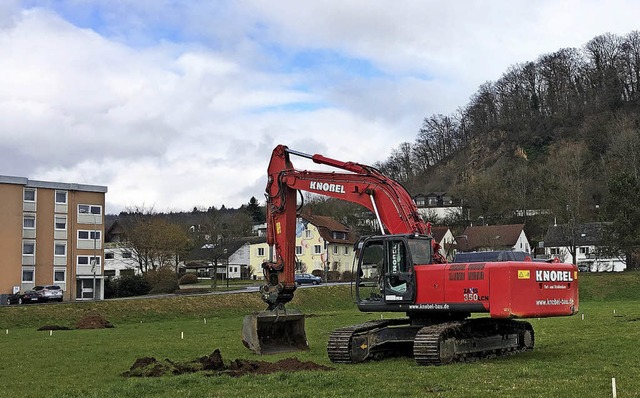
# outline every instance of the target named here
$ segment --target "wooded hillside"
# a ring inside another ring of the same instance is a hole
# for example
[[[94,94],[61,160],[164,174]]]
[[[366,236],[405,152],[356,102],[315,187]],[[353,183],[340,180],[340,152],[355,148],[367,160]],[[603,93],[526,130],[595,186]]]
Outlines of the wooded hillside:
[[[640,31],[634,31],[623,37],[607,33],[594,38],[581,48],[565,48],[532,61],[510,67],[497,81],[484,83],[465,105],[452,115],[432,115],[425,118],[414,142],[400,145],[387,160],[376,165],[386,174],[402,182],[412,194],[445,191],[457,196],[468,209],[462,220],[448,220],[462,224],[484,219],[488,223],[526,222],[533,235],[541,233],[549,223],[576,223],[607,220],[614,222],[620,244],[628,248],[640,242]],[[544,210],[548,216],[528,219],[523,210]]]

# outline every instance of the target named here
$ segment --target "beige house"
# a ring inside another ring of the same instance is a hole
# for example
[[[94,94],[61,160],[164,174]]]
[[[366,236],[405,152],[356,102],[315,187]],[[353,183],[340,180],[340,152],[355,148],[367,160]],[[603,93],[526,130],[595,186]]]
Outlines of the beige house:
[[[30,289],[36,285],[55,284],[61,286],[64,291],[64,301],[103,299],[103,275],[102,271],[105,197],[107,186],[100,186],[30,180],[24,177],[0,176],[0,252],[4,253],[0,260],[0,301],[4,304],[9,294]]]
[[[296,260],[298,264],[296,271],[310,273],[314,270],[333,271],[343,272],[351,270],[355,253],[353,247],[355,240],[348,227],[330,217],[304,214],[300,214],[297,219],[296,230]],[[251,244],[250,255],[250,263],[258,278],[262,278],[262,263],[271,258],[270,248],[265,241],[264,243]]]

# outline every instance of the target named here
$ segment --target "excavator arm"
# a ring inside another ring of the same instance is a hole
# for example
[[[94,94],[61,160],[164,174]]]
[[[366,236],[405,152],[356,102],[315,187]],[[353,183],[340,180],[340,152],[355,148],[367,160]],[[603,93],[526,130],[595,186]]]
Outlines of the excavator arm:
[[[297,191],[306,191],[340,199],[361,205],[376,215],[382,234],[429,234],[429,225],[423,222],[410,196],[400,184],[386,177],[374,168],[351,162],[343,162],[320,155],[310,155],[290,150],[285,146],[280,145],[274,149],[268,169],[268,181],[266,190],[267,202],[267,243],[274,248],[274,260],[263,263],[268,284],[263,289],[263,297],[270,307],[289,301],[295,288],[294,280],[295,266],[295,236],[297,205]],[[290,160],[291,154],[311,159],[318,164],[327,165],[347,172],[320,172],[295,169]]]
[[[311,192],[359,204],[368,209],[376,216],[382,234],[430,234],[430,224],[424,222],[408,192],[397,182],[383,175],[376,168],[352,162],[344,162],[316,154],[311,155],[291,150],[280,144],[273,151],[268,169],[268,180],[266,188],[267,228],[267,243],[273,250],[273,257],[262,264],[266,282],[260,289],[261,297],[267,305],[267,311],[246,318],[243,330],[245,345],[257,352],[264,353],[267,346],[291,346],[288,342],[296,340],[298,350],[302,345],[304,330],[299,315],[285,312],[284,305],[292,299],[295,291],[295,239],[297,208],[297,195],[299,191]],[[291,155],[307,158],[318,164],[329,166],[339,171],[333,172],[308,171],[295,169],[290,159]],[[439,246],[433,242],[434,262],[446,262],[439,255]],[[269,335],[269,345],[266,338],[259,337]],[[284,339],[275,340],[276,335]]]

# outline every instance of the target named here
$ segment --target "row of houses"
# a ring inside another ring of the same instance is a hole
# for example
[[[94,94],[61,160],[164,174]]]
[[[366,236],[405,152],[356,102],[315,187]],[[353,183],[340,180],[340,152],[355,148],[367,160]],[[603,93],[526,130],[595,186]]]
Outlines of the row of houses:
[[[9,294],[30,289],[36,285],[56,284],[62,287],[67,301],[103,299],[104,279],[138,271],[132,251],[124,245],[113,227],[105,228],[105,186],[39,181],[20,177],[0,176],[0,247],[0,302],[4,303]],[[614,258],[602,259],[600,247],[606,246],[606,233],[602,223],[592,223],[572,227],[569,235],[564,225],[550,228],[541,247],[532,248],[521,224],[498,226],[470,226],[456,237],[448,227],[433,227],[433,236],[441,245],[442,254],[451,260],[456,251],[507,250],[525,251],[535,257],[557,257],[562,261],[571,262],[574,252],[578,266],[593,271],[623,270],[624,262]],[[311,272],[315,270],[344,272],[352,269],[356,238],[347,226],[329,217],[301,213],[297,220],[296,252],[298,272]],[[267,226],[257,227],[257,236],[197,248],[176,262],[176,268],[185,272],[193,272],[203,277],[234,278],[262,278],[261,263],[272,256],[263,233]],[[417,195],[414,200],[423,213],[440,209],[452,212],[463,211],[446,192],[426,195]]]

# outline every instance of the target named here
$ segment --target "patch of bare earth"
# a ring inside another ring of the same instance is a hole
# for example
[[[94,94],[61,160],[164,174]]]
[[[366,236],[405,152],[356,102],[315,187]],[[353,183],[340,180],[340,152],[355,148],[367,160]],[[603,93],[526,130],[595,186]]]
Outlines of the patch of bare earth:
[[[89,313],[82,317],[76,324],[76,329],[92,329],[113,328],[114,326],[101,315],[96,313]]]
[[[288,358],[275,362],[271,362],[236,359],[225,365],[218,348],[209,355],[186,362],[175,362],[169,359],[161,361],[151,357],[138,358],[127,372],[121,374],[126,377],[156,377],[168,375],[178,375],[188,373],[203,372],[208,376],[227,375],[233,377],[243,376],[249,374],[265,374],[277,372],[288,372],[308,370],[313,371],[326,371],[333,370],[333,368],[317,364],[311,361],[303,362],[295,358]]]

